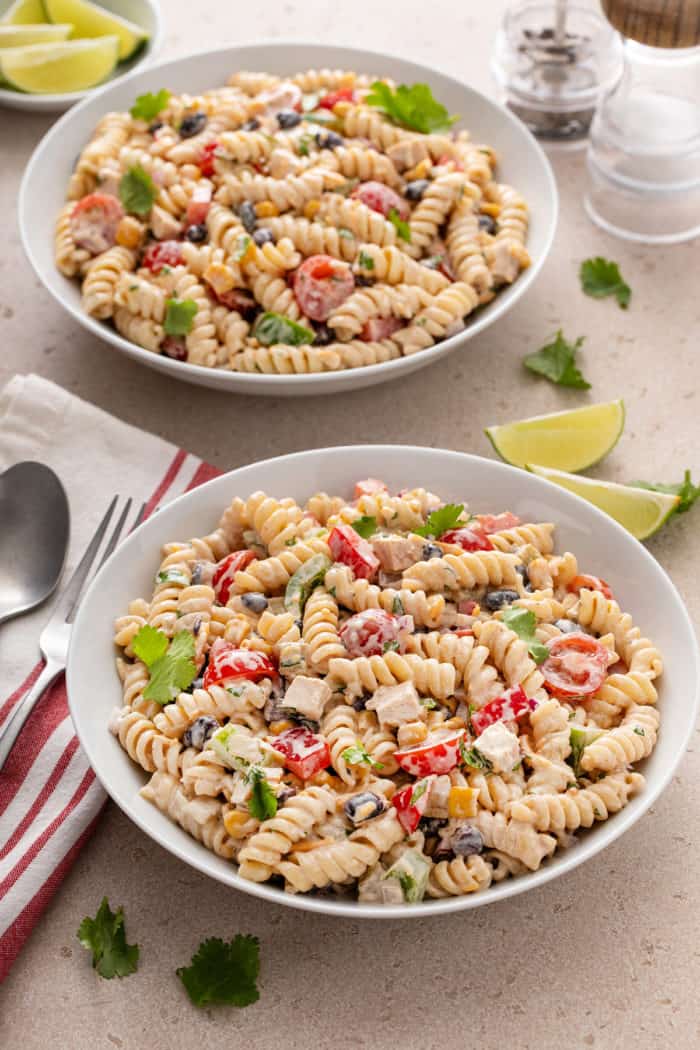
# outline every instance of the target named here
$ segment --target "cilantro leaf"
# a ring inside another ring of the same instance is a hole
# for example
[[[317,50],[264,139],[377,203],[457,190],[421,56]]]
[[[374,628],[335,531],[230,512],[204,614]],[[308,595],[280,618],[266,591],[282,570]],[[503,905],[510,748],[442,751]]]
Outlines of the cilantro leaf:
[[[413,530],[414,533],[426,538],[437,538],[457,525],[464,509],[463,505],[448,504],[429,515],[424,526],[419,527]]]
[[[219,938],[209,938],[201,943],[189,966],[177,968],[176,972],[183,984],[193,1004],[200,1007],[210,1004],[221,1004],[244,1007],[259,1000],[257,981],[259,973],[259,942],[255,936],[237,934],[228,944]]]
[[[549,649],[535,638],[535,630],[537,622],[534,612],[516,606],[503,610],[502,620],[505,625],[527,643],[528,651],[536,664],[542,664],[549,656]]]
[[[622,277],[617,263],[600,256],[583,261],[579,273],[582,289],[584,293],[592,297],[602,298],[614,295],[621,309],[627,309],[631,298],[631,290]]]
[[[395,92],[386,84],[376,80],[371,86],[371,90],[365,99],[365,103],[379,109],[395,124],[424,133],[447,131],[459,116],[449,116],[447,109],[435,99],[430,88],[427,84],[418,83],[411,86],[399,85]]]
[[[632,486],[655,491],[679,496],[679,502],[669,518],[688,511],[700,497],[700,485],[693,485],[690,470],[685,470],[683,481],[677,484],[652,483],[643,481],[634,481],[630,483]]]
[[[184,336],[191,331],[194,318],[198,310],[197,303],[193,300],[180,300],[170,297],[166,302],[166,313],[163,327],[166,334],[174,336]]]
[[[135,655],[149,667],[166,654],[168,647],[168,638],[163,632],[151,626],[146,624],[139,631],[133,640],[132,647]]]
[[[238,238],[236,249],[231,256],[235,261],[239,262],[245,258],[253,243],[252,239],[249,235],[245,234]]]
[[[362,538],[366,539],[373,535],[377,528],[377,524],[376,517],[367,515],[364,515],[352,523],[352,527]]]
[[[468,750],[462,738],[459,743],[459,748],[462,760],[464,764],[476,769],[488,772],[492,770],[492,762],[482,754],[477,747],[473,746]]]
[[[315,337],[314,332],[302,325],[280,314],[272,312],[265,312],[258,319],[253,330],[252,334],[264,347],[279,343],[295,346],[312,343]]]
[[[128,212],[143,216],[150,211],[157,195],[157,189],[150,176],[139,164],[130,168],[121,178],[119,184],[119,196],[124,209]]]
[[[250,798],[248,804],[248,810],[255,819],[263,821],[272,817],[276,814],[278,806],[276,797],[269,783],[258,766],[253,766],[247,774],[247,779],[252,785]]]
[[[132,117],[146,121],[151,121],[165,108],[171,96],[170,92],[164,88],[156,93],[152,93],[148,92],[138,96],[130,111]]]
[[[591,385],[584,377],[576,365],[576,353],[584,341],[583,337],[579,337],[574,343],[569,343],[564,337],[560,328],[552,342],[548,343],[539,350],[524,357],[523,364],[529,370],[550,380],[558,385],[580,389],[590,389]]]
[[[145,654],[141,658],[148,668],[150,676],[150,680],[143,694],[144,698],[163,704],[168,704],[176,698],[179,692],[187,688],[196,677],[197,668],[193,658],[195,654],[195,645],[193,636],[188,631],[181,631],[173,638],[166,650],[162,649],[162,643],[157,644],[150,633],[153,629],[145,625],[134,638],[134,651],[139,655],[138,648]],[[165,638],[159,630],[157,634]],[[142,640],[145,631],[149,632]]]
[[[410,797],[409,805],[414,806],[425,793],[428,787],[428,779],[422,779],[416,783]]]
[[[118,908],[116,912],[111,912],[106,895],[102,901],[94,918],[85,917],[78,928],[77,936],[82,946],[91,951],[93,956],[92,965],[102,977],[108,979],[127,976],[136,971],[138,965],[139,951],[138,945],[129,945],[126,941],[123,907]]]
[[[405,610],[402,599],[399,595],[395,595],[392,602],[392,613],[396,615],[405,615]]]
[[[357,741],[355,745],[352,745],[346,748],[341,752],[341,756],[345,762],[352,765],[363,764],[370,766],[372,768],[383,768],[383,763],[374,760],[360,741]]]
[[[389,221],[393,224],[397,231],[398,236],[403,240],[410,243],[411,241],[411,233],[409,225],[406,221],[402,220],[396,208],[391,208],[388,217]]]
[[[357,263],[360,268],[369,271],[373,271],[375,267],[373,258],[367,253],[361,250],[357,259]]]

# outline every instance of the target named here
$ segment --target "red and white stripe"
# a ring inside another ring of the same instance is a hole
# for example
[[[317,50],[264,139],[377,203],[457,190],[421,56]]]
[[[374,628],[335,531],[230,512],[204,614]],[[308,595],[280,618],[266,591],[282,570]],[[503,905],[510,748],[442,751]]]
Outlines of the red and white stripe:
[[[24,726],[0,775],[0,981],[6,976],[22,946],[95,827],[106,796],[82,752],[69,715],[64,677],[60,677],[41,699]],[[146,513],[217,475],[218,471],[182,450],[178,450],[154,489],[146,507]],[[32,669],[19,687],[0,704],[0,725],[23,698],[41,672],[41,662]]]

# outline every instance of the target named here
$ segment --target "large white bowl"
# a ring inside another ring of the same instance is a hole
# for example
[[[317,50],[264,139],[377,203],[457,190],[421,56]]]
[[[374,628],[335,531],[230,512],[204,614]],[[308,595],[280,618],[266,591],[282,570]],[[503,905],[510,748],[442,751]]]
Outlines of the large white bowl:
[[[354,446],[299,453],[258,463],[229,473],[177,499],[144,524],[117,551],[101,571],[82,602],[74,626],[68,664],[69,707],[83,748],[106,790],[139,827],[161,845],[196,868],[229,885],[269,901],[331,914],[380,918],[434,915],[476,907],[531,889],[569,871],[610,844],[643,815],[670,780],[688,743],[697,715],[699,666],[696,640],[686,609],[671,581],[647,550],[609,517],[571,493],[537,477],[493,461],[450,451],[398,446]],[[583,835],[579,843],[555,856],[537,872],[497,884],[478,894],[411,905],[387,907],[294,894],[239,878],[235,866],[204,848],[137,794],[146,778],[106,728],[112,707],[121,703],[121,687],[114,669],[112,623],[134,597],[150,595],[162,543],[171,540],[183,540],[209,532],[232,497],[260,490],[301,500],[318,490],[349,495],[355,479],[369,475],[382,477],[393,490],[425,484],[445,498],[468,501],[471,506],[490,513],[508,508],[526,520],[551,520],[558,524],[558,548],[575,551],[583,568],[609,579],[622,605],[662,650],[666,666],[660,686],[661,732],[654,752],[644,765],[647,788],[622,811]]]
[[[140,363],[185,381],[232,392],[284,396],[334,392],[364,387],[415,371],[458,348],[503,316],[533,283],[551,247],[557,221],[558,199],[554,177],[544,152],[524,126],[506,110],[464,84],[434,70],[396,57],[356,49],[309,44],[276,43],[244,46],[196,54],[138,72],[102,89],[64,116],[40,142],[27,167],[20,192],[19,221],[24,248],[40,279],[63,307],[85,328]],[[172,91],[193,93],[222,84],[234,70],[245,69],[287,74],[310,68],[336,67],[389,75],[401,82],[427,81],[450,112],[461,114],[461,124],[469,128],[475,139],[494,146],[501,159],[499,177],[520,190],[532,209],[528,246],[533,262],[512,286],[503,291],[468,324],[466,330],[422,352],[383,364],[334,373],[296,376],[247,375],[178,362],[135,346],[107,325],[89,317],[81,307],[78,283],[63,277],[54,266],[52,237],[56,216],[64,202],[67,184],[75,159],[101,116],[107,111],[128,109],[138,94],[166,87]]]
[[[152,61],[160,50],[163,34],[163,27],[157,0],[100,0],[100,6],[144,28],[149,34],[149,39],[130,59],[119,63],[104,86],[110,87],[119,79],[132,72],[143,68]],[[84,91],[53,94],[31,94],[0,87],[0,108],[5,107],[31,112],[61,113],[88,97],[92,97],[99,88]],[[0,17],[10,6],[11,0],[0,0]]]

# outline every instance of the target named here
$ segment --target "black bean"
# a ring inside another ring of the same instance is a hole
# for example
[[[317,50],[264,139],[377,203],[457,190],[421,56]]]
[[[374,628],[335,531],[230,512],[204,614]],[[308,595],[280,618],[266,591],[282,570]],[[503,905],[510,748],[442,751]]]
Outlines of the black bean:
[[[205,224],[195,224],[188,226],[185,232],[185,236],[187,240],[193,243],[200,243],[206,240],[208,235],[208,231]]]
[[[187,138],[192,137],[202,131],[206,125],[207,121],[207,117],[205,113],[201,111],[197,111],[185,117],[182,121],[179,128],[179,133],[181,138]]]
[[[480,229],[484,230],[490,234],[494,234],[496,230],[496,224],[492,216],[485,214],[479,214],[478,219],[478,224]]]
[[[274,237],[271,231],[265,228],[257,228],[253,234],[253,240],[256,245],[260,246],[274,241]]]
[[[373,287],[375,283],[374,279],[363,274],[356,274],[355,277],[355,282],[356,286],[361,287]]]
[[[302,115],[293,110],[281,110],[276,114],[276,118],[281,129],[290,129],[296,127],[302,120]]]
[[[316,325],[316,333],[314,341],[314,345],[323,346],[327,345],[335,341],[336,336],[332,329],[328,328],[325,324],[320,323]]]
[[[487,593],[484,599],[484,604],[489,611],[494,612],[507,605],[511,605],[519,596],[518,592],[510,589],[499,589]]]
[[[386,802],[382,797],[370,791],[365,791],[350,797],[344,804],[344,812],[348,819],[355,824],[374,818],[384,811],[386,807]]]
[[[276,797],[278,807],[282,805],[297,794],[296,789],[290,785],[284,784]]]
[[[184,338],[176,336],[168,336],[161,346],[161,351],[163,355],[175,360],[184,361],[187,359],[187,350]]]
[[[344,139],[340,135],[333,131],[329,131],[324,133],[320,132],[316,133],[315,138],[316,143],[320,150],[327,149],[332,150],[344,144]]]
[[[483,852],[484,844],[483,838],[478,828],[470,824],[463,824],[450,836],[450,844],[453,851],[456,855],[465,857]]]
[[[368,697],[357,697],[352,703],[352,708],[357,711],[361,711],[365,710],[366,704]]]
[[[447,823],[446,819],[430,817],[422,817],[420,820],[420,829],[424,831],[426,835],[438,835],[441,830]]]
[[[254,205],[250,201],[245,201],[238,206],[238,214],[244,227],[249,234],[253,234],[256,228],[257,220],[257,216]]]
[[[443,556],[443,552],[441,548],[435,544],[427,541],[423,546],[422,551],[422,556],[423,560],[429,560]]]
[[[193,747],[201,750],[214,732],[219,728],[219,724],[217,720],[210,716],[200,716],[186,729],[181,741],[185,747]]]
[[[193,623],[192,630],[192,634],[196,637],[201,629],[202,625],[202,620],[201,616],[197,616]]]
[[[430,183],[428,179],[416,179],[407,183],[404,190],[404,195],[408,200],[415,201],[421,200]]]
[[[191,585],[199,585],[202,581],[202,576],[203,570],[201,562],[196,562],[193,567],[192,571],[191,580]]]
[[[241,131],[254,131],[260,129],[260,122],[257,118],[253,117],[246,122],[241,126]]]
[[[257,592],[247,592],[241,596],[241,601],[244,606],[252,612],[258,614],[264,612],[268,605],[268,601],[264,594]]]
[[[287,714],[294,719],[295,722],[307,729],[314,734],[318,734],[320,727],[317,721],[297,715],[293,710],[288,710]]]
[[[153,135],[162,127],[164,126],[164,121],[157,120],[150,124],[148,128],[148,132]]]
[[[263,716],[267,723],[281,721],[287,717],[287,711],[282,707],[282,700],[279,694],[273,694],[267,700],[263,709]]]
[[[580,633],[582,629],[579,624],[575,621],[567,619],[559,619],[554,622],[554,626],[558,628],[561,632],[566,634],[575,633]]]

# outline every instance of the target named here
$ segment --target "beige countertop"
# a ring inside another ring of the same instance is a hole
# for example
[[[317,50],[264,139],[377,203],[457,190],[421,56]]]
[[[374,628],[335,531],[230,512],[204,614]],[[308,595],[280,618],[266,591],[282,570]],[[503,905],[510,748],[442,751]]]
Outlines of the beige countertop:
[[[20,956],[0,993],[0,1044],[3,1048],[79,1050],[178,1050],[195,1046],[285,1047],[308,1050],[342,1044],[359,1048],[560,1050],[564,1047],[649,1050],[668,1045],[683,1050],[700,1045],[696,992],[700,978],[700,816],[696,806],[700,759],[694,742],[667,791],[644,819],[610,848],[564,878],[500,904],[430,921],[372,923],[328,918],[268,905],[208,880],[153,844],[112,805]],[[235,398],[167,379],[125,360],[77,327],[42,288],[22,255],[13,206],[22,170],[50,119],[0,110],[0,334],[0,385],[17,372],[37,372],[136,425],[145,426],[225,469],[292,450],[356,442],[422,443],[490,455],[484,425],[581,403],[582,397],[525,375],[519,359],[544,343],[560,325],[569,337],[586,336],[582,360],[596,401],[624,396],[629,414],[624,437],[600,470],[601,477],[678,480],[687,465],[700,474],[697,333],[700,317],[697,243],[662,249],[617,243],[590,226],[582,209],[583,155],[578,152],[553,156],[563,201],[555,248],[533,290],[494,328],[445,360],[406,379],[344,396],[298,400]],[[370,46],[425,61],[490,92],[488,58],[504,0],[488,4],[357,0],[351,5],[281,0],[272,5],[230,5],[167,0],[162,4],[168,27],[163,58],[219,44],[290,38]],[[194,1010],[174,974],[205,936],[239,932],[258,934],[262,952],[261,1000],[248,1010]],[[128,935],[142,944],[140,972],[126,981],[96,978],[74,934],[83,915],[93,914],[103,894],[126,907]],[[696,509],[649,544],[674,579],[697,622],[700,615],[700,512]],[[629,312],[582,296],[577,279],[578,262],[597,253],[617,260],[635,295]]]

